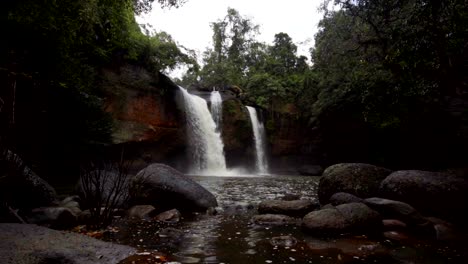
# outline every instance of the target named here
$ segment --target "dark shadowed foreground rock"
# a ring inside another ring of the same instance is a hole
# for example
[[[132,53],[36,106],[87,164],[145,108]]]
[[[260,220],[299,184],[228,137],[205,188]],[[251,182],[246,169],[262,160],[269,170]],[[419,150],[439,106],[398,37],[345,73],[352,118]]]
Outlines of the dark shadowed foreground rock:
[[[340,192],[332,195],[329,200],[330,203],[335,206],[337,205],[355,202],[362,202],[362,199],[354,195],[348,193]]]
[[[187,211],[194,211],[205,210],[211,207],[217,206],[216,198],[208,191],[200,185],[185,175],[174,169],[164,164],[152,164],[139,172],[135,178],[132,185],[132,197],[133,203],[146,204],[151,204],[159,208],[163,207],[169,209],[175,208]]]
[[[329,202],[329,198],[334,194],[340,192],[345,192],[360,197],[364,198],[376,196],[381,182],[387,176],[392,172],[388,169],[368,164],[356,163],[339,163],[331,166],[325,169],[320,180],[318,192],[319,200],[321,204],[326,204]]]
[[[382,181],[380,188],[380,193],[381,197],[391,199],[408,203],[425,215],[437,216],[443,219],[447,219],[459,221],[467,217],[465,212],[468,210],[468,182],[464,179],[447,174],[433,172],[413,170],[397,171],[392,173]]]
[[[335,208],[325,209],[314,211],[306,215],[303,219],[303,228],[310,233],[322,235],[335,235],[345,233],[370,233],[380,229],[381,225],[381,218],[378,213],[362,203],[349,203],[340,205]]]
[[[65,229],[73,227],[77,223],[78,215],[74,213],[71,209],[64,207],[43,207],[37,208],[32,210],[31,214],[27,218],[27,223],[35,224],[44,225],[54,229]]]
[[[259,214],[281,214],[285,215],[298,217],[302,217],[313,210],[319,207],[319,204],[310,200],[294,200],[290,201],[278,200],[266,200],[268,201],[263,201],[259,204],[258,209]]]
[[[0,224],[0,263],[5,264],[30,264],[55,263],[78,264],[115,264],[129,256],[136,253],[135,249],[130,247],[102,241],[79,234],[52,230],[47,228],[34,225],[24,224]]]

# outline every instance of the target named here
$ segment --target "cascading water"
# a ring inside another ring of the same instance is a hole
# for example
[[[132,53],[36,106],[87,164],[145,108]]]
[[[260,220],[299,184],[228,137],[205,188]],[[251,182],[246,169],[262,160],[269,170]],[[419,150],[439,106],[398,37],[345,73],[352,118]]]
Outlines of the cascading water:
[[[224,147],[219,132],[216,131],[216,125],[211,115],[206,101],[202,98],[191,94],[181,87],[179,87],[183,95],[186,110],[187,126],[187,132],[189,139],[189,152],[192,165],[190,173],[204,175],[223,175],[227,173],[225,158],[223,149]]]
[[[264,127],[263,123],[260,122],[258,118],[256,109],[247,105],[247,110],[248,110],[252,125],[255,143],[256,151],[256,165],[257,173],[264,174],[268,174],[268,165],[265,153],[266,145],[266,136]]]
[[[210,108],[212,116],[215,122],[217,127],[217,131],[221,131],[222,115],[222,101],[221,94],[217,91],[213,90],[211,93],[210,98],[211,104],[211,108]]]

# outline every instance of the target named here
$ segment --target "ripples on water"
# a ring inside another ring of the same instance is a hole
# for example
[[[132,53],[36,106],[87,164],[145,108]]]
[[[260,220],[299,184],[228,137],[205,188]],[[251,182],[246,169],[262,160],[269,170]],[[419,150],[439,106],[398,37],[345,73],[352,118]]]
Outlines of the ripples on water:
[[[277,199],[286,195],[296,195],[304,199],[316,199],[318,181],[318,177],[286,176],[242,177],[220,177],[190,176],[215,195],[219,205],[214,215],[198,214],[187,216],[179,223],[171,225],[151,222],[120,222],[121,232],[117,233],[111,240],[137,247],[143,250],[156,251],[167,254],[169,260],[181,263],[240,263],[244,264],[255,263],[327,263],[464,263],[467,257],[452,249],[419,243],[416,247],[411,247],[386,240],[373,240],[362,236],[346,237],[329,240],[321,239],[303,234],[298,226],[265,226],[253,224],[250,218],[257,213],[256,208],[259,202],[269,199]],[[280,236],[292,236],[297,239],[297,244],[289,247],[273,246],[271,239]],[[378,247],[368,252],[369,247]]]

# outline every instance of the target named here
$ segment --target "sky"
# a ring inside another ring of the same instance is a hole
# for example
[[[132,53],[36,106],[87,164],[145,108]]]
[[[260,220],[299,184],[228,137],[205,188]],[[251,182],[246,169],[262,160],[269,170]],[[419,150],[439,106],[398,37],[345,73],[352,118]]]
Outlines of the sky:
[[[317,30],[318,23],[323,15],[318,9],[323,0],[206,0],[188,0],[184,5],[178,8],[162,9],[158,4],[154,4],[151,12],[136,18],[139,24],[150,24],[155,31],[164,31],[170,34],[175,41],[187,48],[196,50],[200,59],[203,52],[212,44],[212,30],[209,23],[222,19],[226,16],[228,7],[236,9],[242,16],[250,18],[253,23],[260,26],[260,33],[257,37],[257,40],[271,44],[276,33],[283,32],[287,33],[298,46],[298,55],[304,55],[310,58],[309,50],[313,45],[313,39]],[[175,71],[172,75],[180,75],[180,72]]]

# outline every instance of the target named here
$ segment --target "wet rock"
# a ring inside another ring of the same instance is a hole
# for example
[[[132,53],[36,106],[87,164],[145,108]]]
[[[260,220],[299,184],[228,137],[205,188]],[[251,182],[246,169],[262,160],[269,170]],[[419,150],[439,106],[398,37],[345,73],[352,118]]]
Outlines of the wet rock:
[[[336,193],[331,196],[329,201],[332,205],[336,206],[337,205],[355,202],[362,202],[362,199],[354,195],[348,193],[340,192],[338,193]]]
[[[259,204],[258,209],[259,214],[281,214],[291,216],[302,217],[306,214],[319,207],[319,204],[314,202],[310,200],[295,200],[291,201],[275,200],[266,200],[268,201],[263,201]]]
[[[320,209],[335,209],[335,205],[334,207],[333,205],[329,203],[330,204],[327,204],[321,207]]]
[[[434,172],[413,170],[397,171],[392,173],[382,181],[380,188],[380,193],[382,197],[408,203],[422,213],[431,215],[454,221],[461,221],[468,217],[465,213],[468,209],[468,181],[464,179],[448,174]]]
[[[296,245],[297,243],[297,239],[292,236],[277,236],[279,237],[274,237],[270,239],[270,244],[274,246],[283,247],[292,247]]]
[[[154,206],[150,205],[135,205],[128,210],[127,215],[130,217],[141,219],[146,219],[148,220],[156,214],[156,209]]]
[[[384,237],[394,241],[400,241],[398,242],[407,241],[411,238],[405,233],[400,231],[387,231],[383,233],[383,235]]]
[[[188,211],[204,211],[209,208],[217,206],[216,198],[208,191],[203,187],[188,177],[176,170],[164,164],[152,164],[139,172],[133,181],[132,190],[132,198],[133,202],[149,204],[160,206],[169,209],[175,208]]]
[[[386,168],[378,167],[373,165],[360,163],[339,163],[326,168],[319,182],[318,196],[321,204],[325,204],[329,202],[330,197],[334,194],[340,192],[345,192],[363,198],[376,196],[381,182],[386,177],[392,172]]]
[[[252,218],[253,222],[257,224],[270,225],[283,225],[296,224],[297,220],[291,217],[286,215],[272,214],[265,214],[261,215],[256,215]]]
[[[379,198],[369,198],[364,200],[365,204],[377,211],[383,216],[388,218],[397,219],[402,221],[411,225],[424,225],[427,221],[419,212],[410,205],[402,202],[387,199]]]
[[[34,225],[26,224],[0,224],[0,233],[2,237],[0,240],[0,263],[16,263],[27,264],[50,263],[67,263],[94,264],[94,263],[105,264],[118,263],[130,255],[135,254],[136,250],[130,247],[102,241],[86,236],[80,234],[58,231]]]
[[[427,217],[426,219],[432,224],[435,231],[435,236],[437,240],[444,241],[448,241],[461,240],[463,236],[461,232],[451,223],[438,218],[432,217]]]
[[[379,213],[373,210],[366,205],[362,203],[349,203],[340,205],[336,206],[336,208],[344,217],[346,221],[347,229],[351,232],[363,232],[368,233],[372,232],[376,230],[380,230],[381,226],[381,217]]]
[[[37,208],[32,210],[31,215],[27,217],[27,222],[33,224],[44,225],[54,229],[65,229],[73,227],[77,222],[77,216],[69,208],[61,207],[43,207]]]
[[[390,231],[401,230],[405,230],[407,227],[407,225],[403,222],[399,220],[395,219],[385,219],[381,221],[384,228],[384,230]]]
[[[309,176],[321,176],[324,170],[320,165],[304,165],[299,168],[298,171],[300,175]]]
[[[303,219],[302,225],[305,230],[311,233],[318,234],[323,234],[327,235],[329,234],[333,235],[338,234],[344,232],[347,225],[345,217],[335,208],[331,209],[326,209],[314,211],[306,215]]]
[[[171,209],[173,210],[166,211],[161,213],[154,217],[154,220],[159,221],[171,223],[176,223],[180,221],[181,213],[176,209]]]

